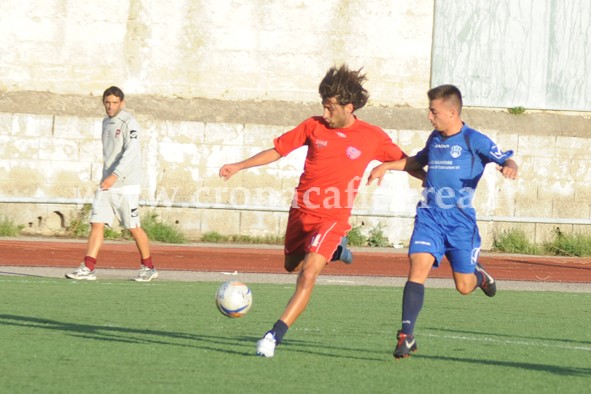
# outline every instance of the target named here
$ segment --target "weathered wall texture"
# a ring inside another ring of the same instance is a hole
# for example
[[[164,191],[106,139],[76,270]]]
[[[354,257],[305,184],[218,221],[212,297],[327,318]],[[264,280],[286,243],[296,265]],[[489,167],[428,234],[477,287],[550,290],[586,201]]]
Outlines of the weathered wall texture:
[[[231,121],[234,107],[219,106],[220,122],[208,122],[154,119],[149,107],[135,106],[131,97],[129,103],[141,125],[145,177],[143,199],[165,205],[160,208],[149,207],[168,223],[175,223],[191,238],[195,239],[208,230],[228,234],[283,235],[286,211],[303,165],[305,150],[301,149],[271,165],[242,172],[226,183],[216,175],[222,164],[239,160],[271,146],[271,139],[296,124],[257,124],[255,112],[251,121],[236,123]],[[489,164],[476,195],[476,206],[482,219],[480,223],[485,248],[490,246],[494,234],[510,227],[521,227],[539,242],[549,239],[557,226],[565,233],[588,231],[585,225],[552,223],[552,218],[590,221],[591,180],[587,155],[591,148],[591,139],[567,134],[582,134],[590,120],[582,116],[542,114],[511,115],[497,112],[465,109],[465,121],[491,136],[504,149],[514,149],[521,168],[520,180],[514,182],[505,180]],[[85,199],[90,202],[101,171],[100,123],[102,114],[98,104],[96,117],[13,113],[0,113],[0,196],[3,200],[35,197],[48,202],[44,204],[0,204],[0,214],[28,226],[31,233],[59,231],[76,216],[79,207],[52,203],[64,199]],[[393,242],[407,242],[411,233],[414,208],[420,197],[420,184],[403,173],[390,173],[381,186],[362,187],[355,205],[353,224],[364,223],[367,230],[380,224]],[[393,113],[377,107],[360,110],[359,116],[381,125],[407,153],[412,154],[422,148],[430,130],[424,111],[401,109]],[[259,103],[260,113],[276,119],[287,105],[277,108],[276,103]],[[505,223],[512,216],[515,221],[538,218],[550,223]],[[551,125],[558,135],[538,135],[544,124]],[[396,127],[396,118],[406,115],[406,127]],[[318,113],[309,108],[310,112],[299,119]]]
[[[0,67],[0,90],[18,91],[29,90],[81,95],[102,93],[105,87],[114,84],[125,87],[127,93],[156,94],[172,97],[197,97],[228,100],[276,100],[312,102],[317,98],[314,82],[332,63],[348,62],[353,67],[364,67],[373,76],[368,85],[375,101],[384,104],[420,105],[429,82],[433,0],[232,0],[178,0],[171,2],[133,0],[80,1],[74,0],[0,1],[0,52],[2,56]]]
[[[328,66],[346,61],[354,67],[365,67],[372,102],[358,113],[361,118],[383,127],[406,152],[412,154],[422,147],[431,129],[426,119],[426,91],[429,85],[433,0],[300,1],[178,1],[173,4],[138,0],[90,2],[51,0],[0,3],[0,57],[0,201],[0,214],[28,227],[29,233],[58,233],[78,215],[79,206],[57,203],[64,199],[90,199],[101,170],[100,122],[104,113],[99,98],[106,86],[117,84],[128,93],[127,107],[141,122],[145,177],[143,199],[175,207],[151,208],[166,222],[175,223],[192,239],[210,230],[228,234],[283,235],[287,207],[303,165],[303,149],[274,164],[242,173],[226,183],[216,175],[222,163],[237,161],[271,146],[271,139],[320,111],[316,89]],[[591,173],[587,154],[591,149],[590,114],[536,113],[515,116],[503,111],[468,109],[463,114],[468,124],[490,135],[502,148],[515,150],[522,176],[515,182],[506,181],[489,165],[476,197],[485,249],[490,246],[494,234],[508,227],[522,227],[535,241],[547,240],[558,225],[563,232],[588,231],[587,225],[555,223],[564,220],[583,223],[590,222]],[[381,223],[393,242],[406,242],[410,237],[414,207],[420,196],[420,184],[402,173],[391,173],[380,188],[362,186],[352,221],[369,229]],[[6,203],[35,197],[45,203]],[[507,217],[520,221],[539,223],[506,223]]]

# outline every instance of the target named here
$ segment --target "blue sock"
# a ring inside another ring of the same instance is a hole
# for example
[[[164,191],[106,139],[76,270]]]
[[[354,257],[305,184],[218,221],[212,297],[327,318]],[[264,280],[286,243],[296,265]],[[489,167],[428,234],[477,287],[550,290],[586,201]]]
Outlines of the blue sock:
[[[273,328],[269,331],[273,334],[277,344],[281,343],[289,327],[282,320],[279,320],[274,324]]]
[[[422,308],[424,300],[424,285],[416,282],[407,281],[404,290],[403,294],[402,317],[402,333],[413,336],[415,323]]]

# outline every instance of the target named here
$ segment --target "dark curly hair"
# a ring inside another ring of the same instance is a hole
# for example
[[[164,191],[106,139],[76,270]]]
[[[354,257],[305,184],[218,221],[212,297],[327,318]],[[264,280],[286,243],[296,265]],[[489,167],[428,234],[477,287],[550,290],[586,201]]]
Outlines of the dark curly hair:
[[[343,64],[338,69],[335,65],[329,69],[319,86],[319,92],[323,103],[334,97],[340,105],[352,104],[355,110],[362,108],[367,103],[369,96],[369,92],[362,86],[366,79],[366,74],[361,74],[362,68],[356,71],[349,69],[347,65]]]

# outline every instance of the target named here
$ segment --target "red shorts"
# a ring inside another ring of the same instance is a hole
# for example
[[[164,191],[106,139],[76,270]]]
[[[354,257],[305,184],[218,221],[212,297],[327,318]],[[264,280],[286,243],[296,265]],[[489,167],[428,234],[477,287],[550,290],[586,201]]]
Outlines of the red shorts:
[[[345,236],[351,228],[347,220],[343,220],[323,218],[303,212],[301,209],[293,208],[290,209],[285,238],[285,255],[289,255],[297,253],[308,253],[313,252],[321,255],[330,261],[343,236]]]

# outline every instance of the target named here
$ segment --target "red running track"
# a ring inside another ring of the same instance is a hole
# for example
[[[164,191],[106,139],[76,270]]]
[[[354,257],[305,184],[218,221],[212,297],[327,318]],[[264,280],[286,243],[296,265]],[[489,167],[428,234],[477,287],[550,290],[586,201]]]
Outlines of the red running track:
[[[152,244],[151,247],[154,263],[159,270],[181,270],[215,272],[283,273],[283,250],[267,247],[250,247],[216,246],[195,244],[187,245],[174,245]],[[543,257],[497,254],[483,254],[479,260],[496,279],[553,282],[591,283],[591,259],[583,258]],[[80,264],[85,253],[86,243],[68,240],[9,239],[0,241],[0,266],[37,266],[75,268]],[[322,273],[334,275],[406,277],[408,265],[406,255],[393,249],[392,252],[374,251],[364,248],[353,248],[354,256],[354,263],[350,265],[339,263],[329,263]],[[96,268],[115,268],[134,269],[139,267],[139,255],[133,242],[108,242],[103,245]],[[451,278],[451,271],[447,262],[443,262],[441,268],[432,271],[431,278]]]

